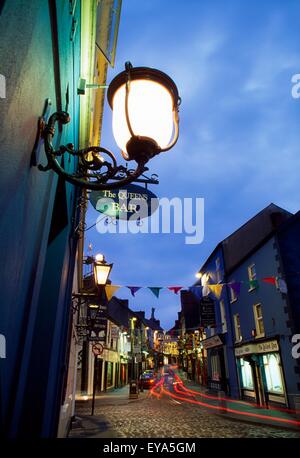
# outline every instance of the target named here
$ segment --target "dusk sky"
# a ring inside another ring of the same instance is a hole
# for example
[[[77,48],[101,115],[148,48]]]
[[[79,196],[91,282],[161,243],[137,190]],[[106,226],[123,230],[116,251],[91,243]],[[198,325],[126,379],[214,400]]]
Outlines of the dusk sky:
[[[177,85],[182,101],[180,108],[180,136],[175,148],[149,161],[150,173],[158,173],[160,184],[150,188],[158,197],[205,198],[204,242],[197,245],[185,245],[185,234],[99,234],[94,227],[86,232],[86,243],[93,243],[93,254],[100,252],[105,254],[107,261],[115,263],[110,277],[113,284],[139,286],[188,286],[194,284],[196,272],[217,244],[262,209],[272,202],[294,213],[299,210],[300,138],[299,116],[300,112],[300,99],[294,99],[291,94],[293,74],[300,73],[300,0],[226,0],[123,0],[115,68],[108,71],[108,82],[124,68],[124,63],[129,60],[135,66],[147,66],[159,69],[170,75]],[[163,289],[158,300],[148,289],[139,290],[133,300],[129,290],[121,288],[116,295],[129,301],[133,310],[145,310],[148,316],[155,306],[156,314],[165,330],[172,327],[180,309],[180,296]],[[115,152],[119,159],[119,152],[111,132],[111,111],[106,101],[101,145]],[[100,214],[90,207],[87,216],[87,226],[93,225]]]

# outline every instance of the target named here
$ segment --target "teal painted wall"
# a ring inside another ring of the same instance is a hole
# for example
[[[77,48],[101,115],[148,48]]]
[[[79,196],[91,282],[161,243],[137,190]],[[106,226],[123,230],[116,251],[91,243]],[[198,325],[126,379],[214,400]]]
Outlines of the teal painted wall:
[[[73,186],[68,184],[57,187],[58,179],[52,172],[41,172],[35,167],[30,166],[31,153],[35,138],[38,117],[42,114],[45,98],[52,99],[52,110],[68,109],[72,120],[56,138],[56,145],[71,142],[78,146],[79,101],[76,92],[80,62],[80,4],[78,0],[74,18],[70,13],[70,1],[11,0],[5,2],[0,17],[0,73],[6,77],[6,99],[0,99],[0,167],[1,171],[0,192],[0,252],[2,262],[0,320],[0,333],[6,337],[7,351],[6,359],[0,359],[0,428],[8,436],[44,437],[55,436],[63,382],[66,371],[66,355],[72,276],[74,266],[77,241],[72,235],[75,214],[76,194]],[[55,8],[57,17],[58,53],[55,49]],[[77,20],[76,35],[70,41],[73,19]],[[51,225],[56,237],[48,244]],[[72,157],[68,166],[71,171],[76,165]],[[41,162],[45,164],[45,158],[41,150]],[[52,218],[55,204],[57,218]],[[67,106],[67,91],[70,102]]]

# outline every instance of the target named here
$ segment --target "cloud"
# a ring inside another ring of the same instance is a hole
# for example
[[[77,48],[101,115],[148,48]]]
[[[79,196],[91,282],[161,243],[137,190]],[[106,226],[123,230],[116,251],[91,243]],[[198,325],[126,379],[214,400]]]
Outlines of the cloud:
[[[178,143],[172,150],[153,159],[149,165],[151,173],[159,173],[160,184],[151,189],[161,197],[205,197],[205,240],[201,245],[193,247],[185,245],[183,236],[167,235],[124,236],[100,235],[93,229],[88,232],[86,240],[92,240],[96,249],[105,253],[107,258],[115,263],[111,278],[120,283],[151,285],[188,284],[194,282],[194,271],[200,267],[217,243],[228,235],[271,201],[294,212],[299,208],[298,189],[300,162],[299,148],[300,140],[299,120],[300,112],[300,101],[291,98],[291,74],[300,72],[299,35],[298,25],[294,18],[299,16],[300,8],[296,2],[273,1],[269,2],[250,1],[246,2],[229,2],[225,12],[222,1],[189,1],[189,7],[183,2],[129,0],[123,3],[117,55],[117,68],[109,73],[113,76],[123,69],[125,60],[132,59],[132,64],[156,67],[170,75],[178,86],[182,100],[180,111],[180,135]],[[154,304],[166,327],[171,327],[179,308],[179,298],[164,292],[159,302],[147,292],[141,293],[131,302],[136,307],[150,309]],[[108,147],[112,143],[110,121],[105,120],[102,138],[103,145]],[[96,212],[89,211],[87,224],[94,223]]]

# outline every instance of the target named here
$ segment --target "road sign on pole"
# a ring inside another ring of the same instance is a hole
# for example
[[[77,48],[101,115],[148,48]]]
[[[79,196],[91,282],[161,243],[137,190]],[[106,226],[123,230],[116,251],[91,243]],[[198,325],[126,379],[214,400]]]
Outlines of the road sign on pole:
[[[92,346],[92,350],[95,356],[101,355],[103,352],[104,347],[103,346],[101,343],[97,343]]]

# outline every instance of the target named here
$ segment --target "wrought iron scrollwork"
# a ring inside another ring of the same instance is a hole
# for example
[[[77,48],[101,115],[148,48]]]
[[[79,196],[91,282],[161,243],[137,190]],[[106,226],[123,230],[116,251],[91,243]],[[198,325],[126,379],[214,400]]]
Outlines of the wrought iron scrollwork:
[[[68,112],[56,112],[51,115],[47,124],[44,129],[43,134],[45,150],[48,162],[46,166],[39,164],[38,168],[42,171],[53,170],[67,181],[75,185],[92,190],[100,190],[113,189],[131,183],[136,180],[148,170],[145,166],[145,162],[140,162],[135,169],[130,169],[123,165],[118,166],[115,156],[111,151],[99,146],[92,146],[79,150],[75,150],[73,144],[61,145],[58,150],[54,149],[52,142],[55,132],[55,123],[67,124],[71,121]],[[64,167],[64,161],[59,162],[58,158],[67,154],[78,157],[78,170],[74,173],[69,173]],[[143,182],[148,182],[153,184],[159,181],[150,179],[140,180]]]

